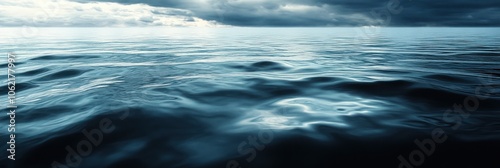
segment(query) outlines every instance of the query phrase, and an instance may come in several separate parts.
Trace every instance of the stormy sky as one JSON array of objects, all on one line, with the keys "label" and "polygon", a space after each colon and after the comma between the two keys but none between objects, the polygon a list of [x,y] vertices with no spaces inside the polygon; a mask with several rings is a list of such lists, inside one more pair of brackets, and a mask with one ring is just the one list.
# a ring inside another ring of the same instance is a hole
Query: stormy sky
[{"label": "stormy sky", "polygon": [[500,0],[494,0],[389,0],[41,0],[37,1],[29,0],[8,1],[0,0],[0,26],[84,26],[210,26],[275,26],[279,27],[292,26],[306,27],[311,26],[433,26],[500,26]]}]

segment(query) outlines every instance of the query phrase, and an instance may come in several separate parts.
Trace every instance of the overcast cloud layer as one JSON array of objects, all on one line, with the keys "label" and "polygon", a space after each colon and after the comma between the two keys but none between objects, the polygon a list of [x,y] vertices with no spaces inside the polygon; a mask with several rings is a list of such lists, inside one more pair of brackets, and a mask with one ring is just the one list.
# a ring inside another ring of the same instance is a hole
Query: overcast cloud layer
[{"label": "overcast cloud layer", "polygon": [[52,1],[44,0],[35,3],[30,0],[7,2],[0,0],[0,25],[7,26],[20,26],[30,23],[39,26],[218,26],[222,25],[243,26],[364,26],[368,25],[383,26],[500,26],[500,0],[494,0],[406,0],[56,0]]}]

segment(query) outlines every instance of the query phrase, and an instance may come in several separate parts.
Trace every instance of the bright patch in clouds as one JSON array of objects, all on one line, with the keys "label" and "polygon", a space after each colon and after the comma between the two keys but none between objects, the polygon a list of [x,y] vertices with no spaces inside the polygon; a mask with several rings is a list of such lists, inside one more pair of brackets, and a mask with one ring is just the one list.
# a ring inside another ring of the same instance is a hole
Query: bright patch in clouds
[{"label": "bright patch in clouds", "polygon": [[315,10],[323,10],[319,7],[315,6],[302,5],[292,4],[289,4],[281,6],[281,9],[286,11],[295,12],[307,12]]},{"label": "bright patch in clouds", "polygon": [[99,2],[85,3],[74,2],[65,0],[35,0],[18,0],[8,2],[0,1],[0,26],[86,26],[155,26],[177,26],[200,27],[213,27],[221,25],[214,21],[208,21],[194,16],[190,10],[161,7],[154,7],[143,4],[136,4],[128,5],[116,3]]}]

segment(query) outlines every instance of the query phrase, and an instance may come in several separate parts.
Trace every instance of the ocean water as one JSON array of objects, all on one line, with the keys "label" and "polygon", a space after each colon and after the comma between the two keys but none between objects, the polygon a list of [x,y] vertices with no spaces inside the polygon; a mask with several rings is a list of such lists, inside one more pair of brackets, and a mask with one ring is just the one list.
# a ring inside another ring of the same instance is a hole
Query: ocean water
[{"label": "ocean water", "polygon": [[87,168],[206,167],[276,168],[281,167],[325,168],[348,167],[500,167],[500,28],[382,28],[372,34],[359,33],[360,28],[218,28],[212,29],[190,28],[38,28],[35,33],[17,28],[1,28],[0,52],[4,55],[1,74],[4,78],[1,95],[7,98],[7,53],[12,52],[16,55],[16,139],[16,161],[6,158],[9,115],[0,115],[1,127],[0,137],[4,155],[0,160],[0,167],[83,167]]}]

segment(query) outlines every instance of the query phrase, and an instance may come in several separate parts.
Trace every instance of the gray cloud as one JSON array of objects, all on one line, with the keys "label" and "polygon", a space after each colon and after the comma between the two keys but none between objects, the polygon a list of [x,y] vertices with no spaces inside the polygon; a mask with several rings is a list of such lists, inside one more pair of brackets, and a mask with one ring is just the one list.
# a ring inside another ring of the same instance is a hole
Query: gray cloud
[{"label": "gray cloud", "polygon": [[[197,18],[207,21],[214,21],[224,24],[238,26],[356,26],[373,25],[396,26],[500,26],[500,1],[496,0],[444,0],[438,1],[430,0],[315,0],[70,0],[78,3],[111,2],[127,5],[136,4],[144,4],[148,6],[172,8],[180,10],[157,11],[150,9],[155,18],[140,17],[134,22],[150,22],[162,15],[173,16],[183,16],[187,21]],[[392,2],[392,7],[402,8],[401,12],[388,11]]]},{"label": "gray cloud", "polygon": [[18,26],[51,27],[57,26],[80,27],[96,27],[117,26],[121,27],[136,26],[153,26],[206,27],[215,27],[221,25],[214,21],[208,21],[195,16],[190,10],[179,8],[158,7],[145,4],[138,4],[134,3],[130,4],[102,2],[84,2],[61,0],[56,1],[48,0],[33,1],[31,0],[19,0],[7,2],[0,0],[0,26]]},{"label": "gray cloud", "polygon": [[[319,0],[307,1],[296,0],[292,1],[275,1],[262,3],[263,6],[283,6],[283,4],[298,4],[321,7],[322,11],[313,11],[306,13],[297,13],[285,15],[259,15],[253,14],[256,10],[240,10],[236,7],[229,10],[226,14],[227,20],[222,22],[231,24],[260,26],[273,25],[283,22],[283,25],[310,26],[331,25],[346,26],[369,25],[373,24],[377,19],[385,19],[390,16],[390,21],[386,24],[390,26],[500,26],[500,1],[496,0],[485,0],[481,1],[471,0],[443,0],[439,1],[429,0],[399,1],[381,0],[373,0],[369,1],[361,0]],[[379,16],[371,14],[372,11],[378,11],[387,12],[389,2],[393,3],[394,7],[402,8],[401,12],[389,13],[389,16]],[[206,14],[201,18],[211,19],[215,19],[212,15]],[[253,6],[253,9],[259,8],[259,6]],[[273,8],[272,10],[277,10],[280,8]]]}]

